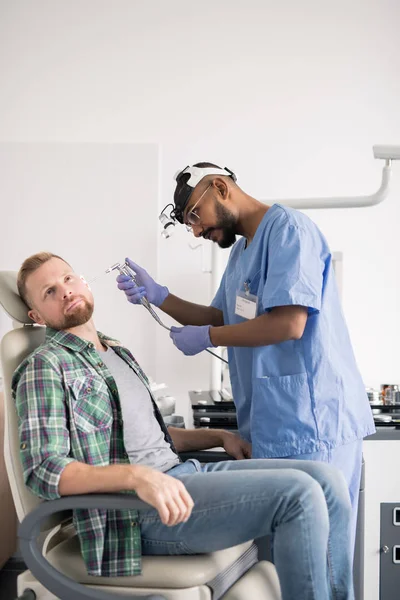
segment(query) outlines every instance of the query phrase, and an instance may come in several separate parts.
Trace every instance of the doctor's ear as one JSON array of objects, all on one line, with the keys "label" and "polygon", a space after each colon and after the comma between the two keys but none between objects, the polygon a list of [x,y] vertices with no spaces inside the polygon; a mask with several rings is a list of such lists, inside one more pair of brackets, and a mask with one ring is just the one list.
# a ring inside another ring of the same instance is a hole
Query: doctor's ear
[{"label": "doctor's ear", "polygon": [[222,199],[225,200],[228,196],[229,192],[229,188],[226,181],[222,178],[217,177],[213,182],[214,185]]},{"label": "doctor's ear", "polygon": [[80,274],[80,278],[82,281],[87,287],[91,292],[91,289],[85,278],[81,275]]}]

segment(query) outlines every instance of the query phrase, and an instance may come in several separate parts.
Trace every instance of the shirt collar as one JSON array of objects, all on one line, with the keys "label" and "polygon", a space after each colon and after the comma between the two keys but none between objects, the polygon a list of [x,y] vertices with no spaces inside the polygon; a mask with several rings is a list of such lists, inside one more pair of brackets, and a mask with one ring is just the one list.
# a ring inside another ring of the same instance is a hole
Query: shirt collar
[{"label": "shirt collar", "polygon": [[[93,343],[83,339],[71,333],[60,330],[56,330],[50,327],[46,327],[46,341],[51,341],[77,352],[81,352],[86,349],[93,347]],[[116,340],[105,335],[98,331],[99,338],[109,346],[120,346],[121,344]]]}]

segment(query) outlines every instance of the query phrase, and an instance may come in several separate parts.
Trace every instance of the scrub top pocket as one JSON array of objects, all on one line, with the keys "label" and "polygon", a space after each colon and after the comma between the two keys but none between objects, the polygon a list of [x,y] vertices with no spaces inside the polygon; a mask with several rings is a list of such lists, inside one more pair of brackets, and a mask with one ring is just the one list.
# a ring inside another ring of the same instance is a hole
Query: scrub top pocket
[{"label": "scrub top pocket", "polygon": [[316,423],[308,380],[307,373],[300,373],[291,375],[255,378],[253,389],[251,415],[251,422],[253,449],[253,456],[260,451],[262,456],[284,456],[292,449],[294,454],[300,450],[303,441],[309,445],[310,439],[316,439]]}]

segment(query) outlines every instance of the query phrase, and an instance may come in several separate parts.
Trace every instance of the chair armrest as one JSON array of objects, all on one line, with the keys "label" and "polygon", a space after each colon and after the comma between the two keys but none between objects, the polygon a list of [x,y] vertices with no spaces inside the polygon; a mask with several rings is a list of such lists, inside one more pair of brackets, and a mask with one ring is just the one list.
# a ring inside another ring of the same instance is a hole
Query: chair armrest
[{"label": "chair armrest", "polygon": [[[18,534],[22,556],[28,568],[38,580],[51,592],[61,600],[99,600],[120,600],[121,596],[89,588],[67,577],[52,566],[43,555],[38,540],[41,530],[41,523],[50,516],[61,511],[77,509],[134,510],[148,509],[149,505],[136,496],[125,494],[90,494],[82,495],[66,496],[56,500],[43,502],[26,516],[19,527]],[[137,596],[138,600],[165,600],[165,596],[154,595]]]},{"label": "chair armrest", "polygon": [[236,459],[223,451],[215,450],[206,450],[190,451],[180,452],[179,455],[182,460],[185,461],[191,458],[196,459],[203,463],[210,462],[216,462],[230,460],[234,460]]}]

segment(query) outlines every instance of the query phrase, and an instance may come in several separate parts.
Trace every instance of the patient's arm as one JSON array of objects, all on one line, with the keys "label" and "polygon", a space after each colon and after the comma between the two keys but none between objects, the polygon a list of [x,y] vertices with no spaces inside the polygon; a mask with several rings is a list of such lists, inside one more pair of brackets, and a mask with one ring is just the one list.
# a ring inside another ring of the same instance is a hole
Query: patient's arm
[{"label": "patient's arm", "polygon": [[67,465],[62,471],[59,483],[59,492],[61,496],[79,494],[113,492],[132,490],[136,492],[140,498],[158,510],[162,522],[166,525],[172,526],[178,523],[187,521],[190,516],[194,503],[182,482],[170,476],[143,465],[122,465],[94,466],[75,461]]},{"label": "patient's arm", "polygon": [[62,378],[55,368],[44,357],[34,356],[27,364],[15,383],[15,398],[19,421],[20,451],[25,483],[35,495],[47,500],[55,499],[61,496],[90,493],[130,491],[135,491],[140,498],[158,510],[162,522],[167,525],[174,525],[189,518],[194,503],[184,485],[179,480],[142,465],[116,464],[105,466],[96,466],[77,461],[71,454],[70,434],[66,410]]},{"label": "patient's arm", "polygon": [[77,461],[73,461],[65,466],[60,476],[58,489],[60,496],[80,494],[95,493],[119,492],[127,490],[135,490],[135,485],[137,478],[139,467],[138,465],[122,464],[116,464],[104,466],[95,466]]},{"label": "patient's arm", "polygon": [[188,430],[180,428],[169,427],[168,430],[178,452],[209,449],[216,447],[223,447],[228,454],[237,459],[251,458],[251,444],[244,440],[234,433],[225,430],[215,429],[190,429]]}]

